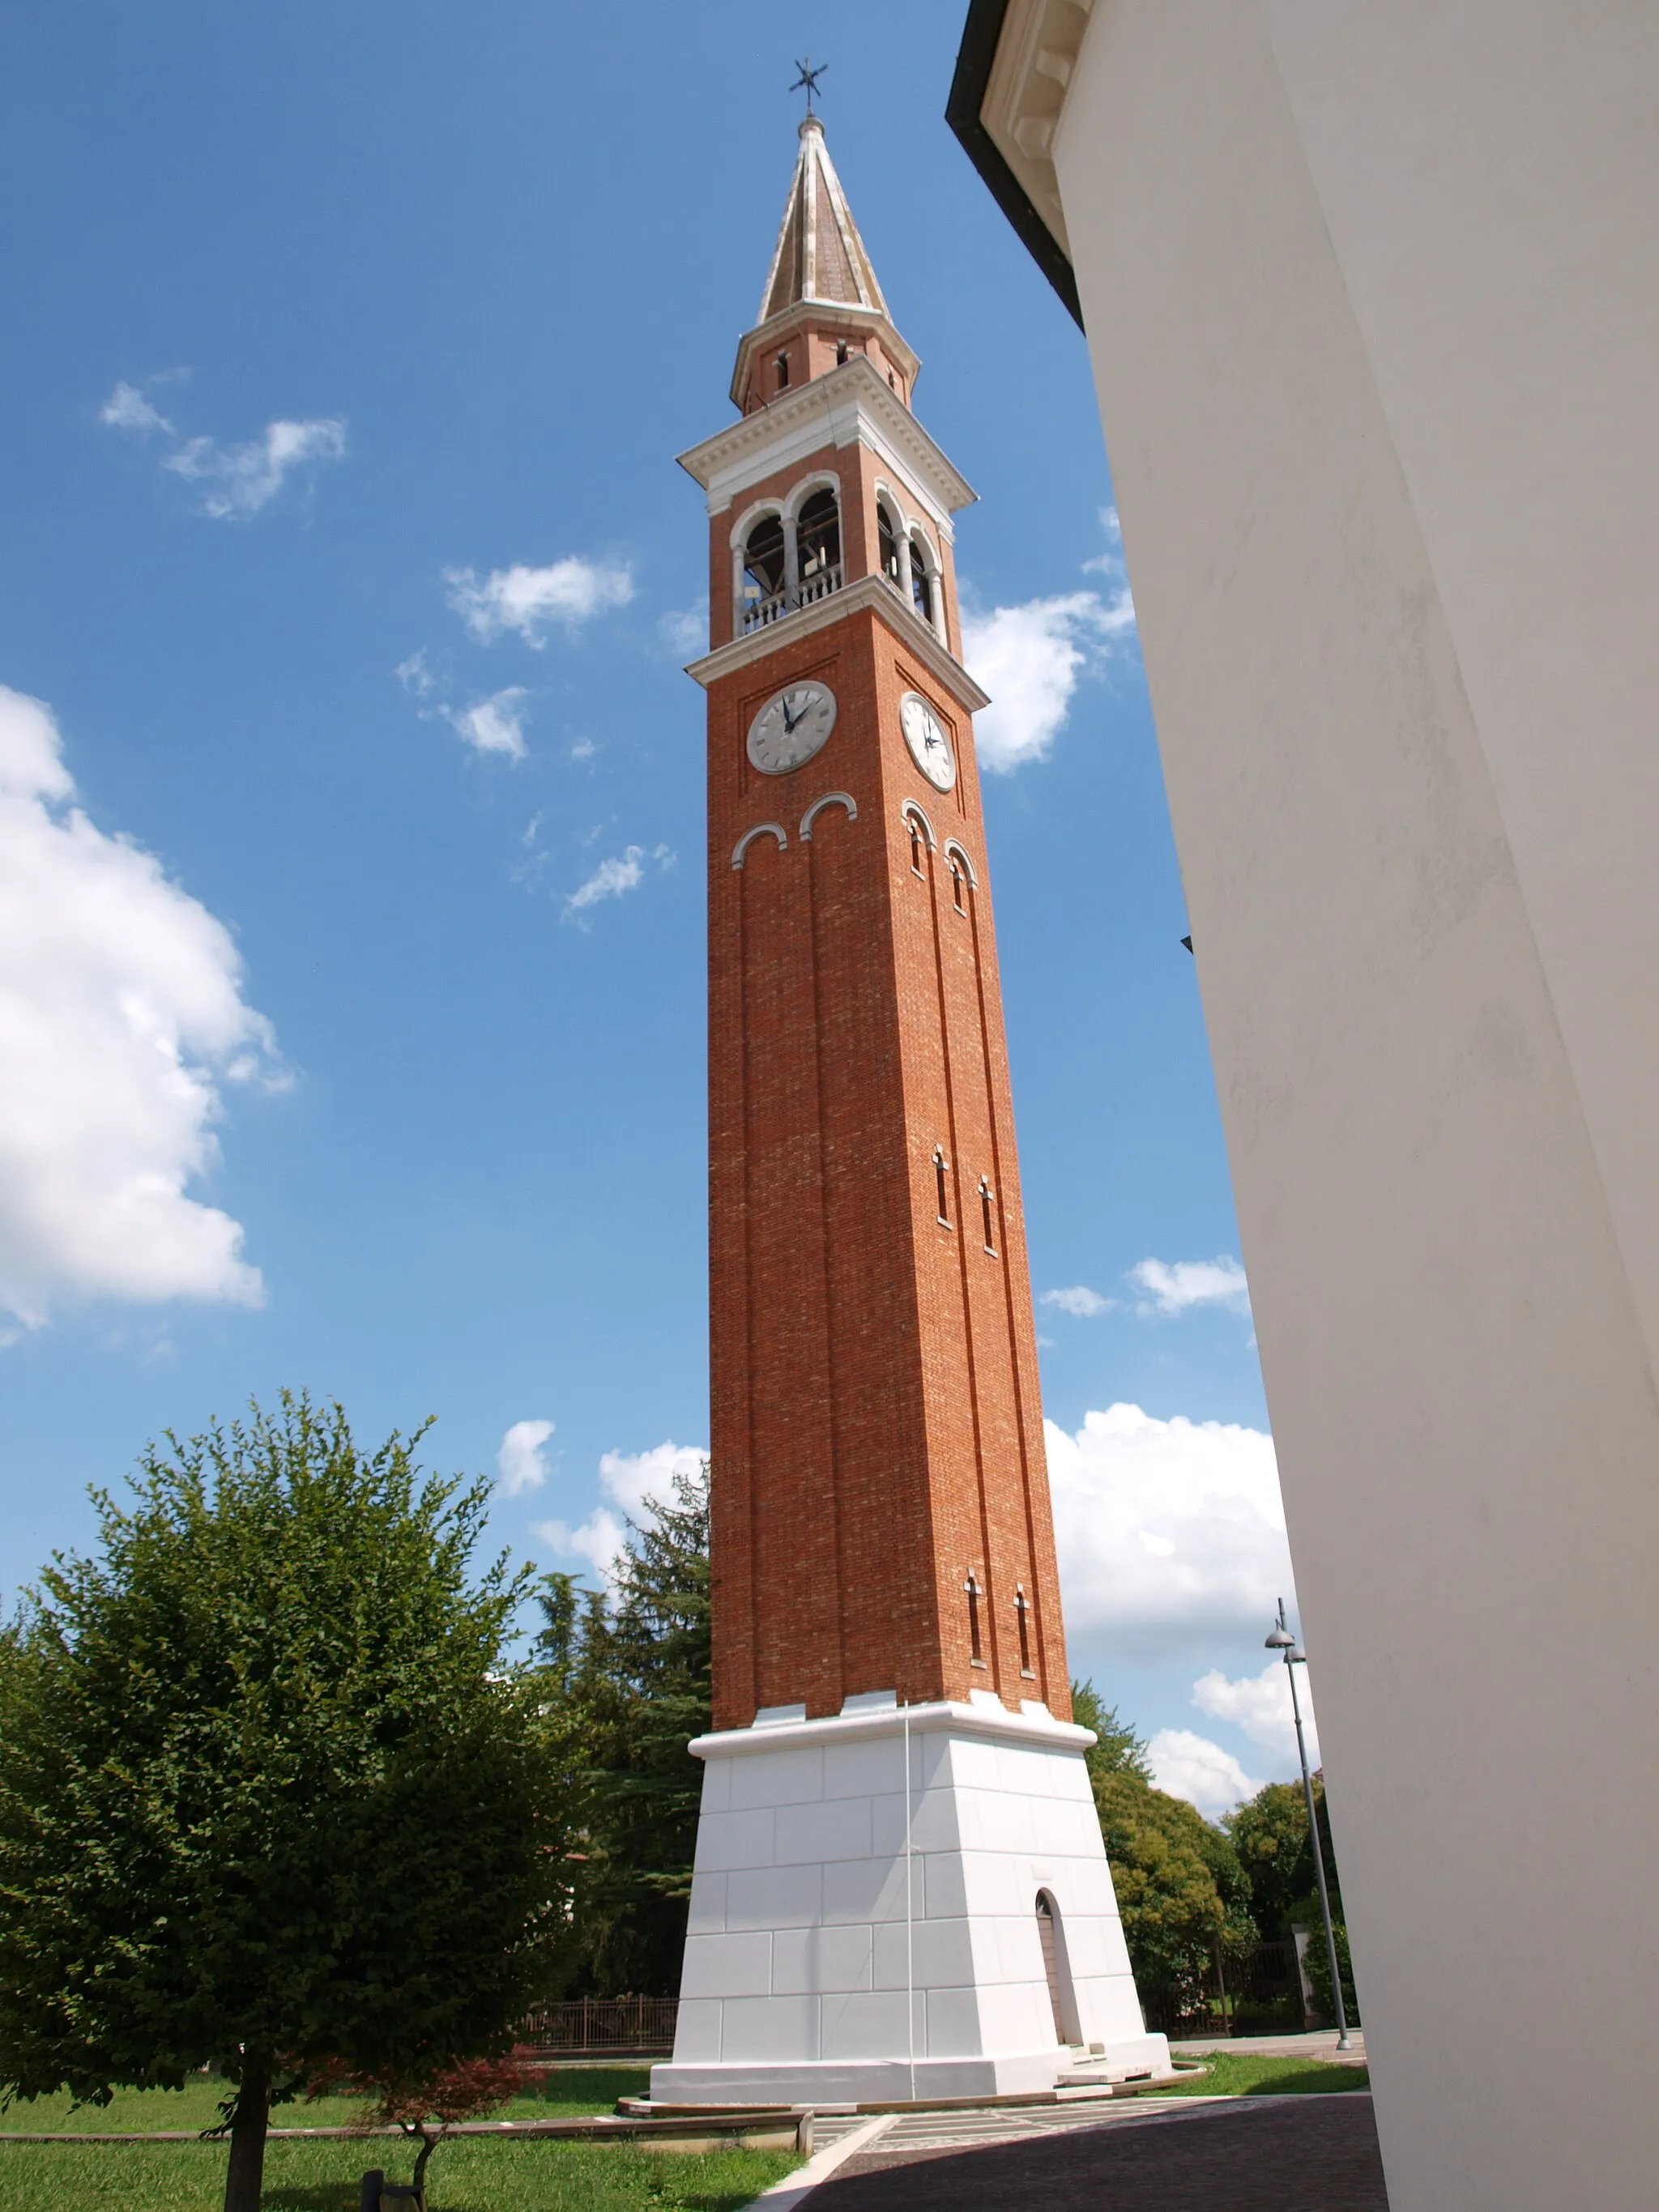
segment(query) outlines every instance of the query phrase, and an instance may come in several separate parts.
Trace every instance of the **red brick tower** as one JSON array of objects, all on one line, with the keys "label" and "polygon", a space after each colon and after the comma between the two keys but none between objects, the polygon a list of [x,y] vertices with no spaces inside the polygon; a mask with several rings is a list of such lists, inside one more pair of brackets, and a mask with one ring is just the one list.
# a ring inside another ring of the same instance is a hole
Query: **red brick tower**
[{"label": "red brick tower", "polygon": [[808,119],[757,325],[741,342],[731,392],[743,420],[683,458],[709,495],[712,651],[692,672],[708,690],[710,928],[711,1275],[716,1726],[729,1729],[782,1706],[832,1715],[849,1695],[894,1689],[902,1701],[965,1698],[975,1687],[1070,1711],[1042,1441],[1036,1356],[971,713],[987,702],[962,665],[950,515],[974,495],[909,410],[918,359],[894,326],[813,117]]},{"label": "red brick tower", "polygon": [[674,2059],[653,2071],[653,2099],[674,2105],[864,2101],[1044,2090],[1085,2063],[1120,2075],[1168,2066],[1167,2047],[1141,2021],[1068,1692],[1042,1434],[1036,1360],[971,715],[986,700],[962,665],[950,518],[974,495],[910,411],[917,358],[894,326],[813,117],[808,118],[757,325],[741,342],[731,392],[741,419],[681,458],[708,495],[713,650],[691,670],[708,696],[714,1731],[690,1747],[706,1767]]}]

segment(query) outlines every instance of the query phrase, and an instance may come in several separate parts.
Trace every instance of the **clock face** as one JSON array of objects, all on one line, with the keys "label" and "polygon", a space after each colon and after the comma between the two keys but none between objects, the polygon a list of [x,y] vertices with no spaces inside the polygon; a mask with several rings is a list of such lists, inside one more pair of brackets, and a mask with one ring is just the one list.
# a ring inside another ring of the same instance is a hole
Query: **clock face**
[{"label": "clock face", "polygon": [[747,736],[747,755],[756,768],[769,775],[784,775],[801,766],[819,751],[834,728],[837,710],[835,694],[823,683],[809,681],[786,687],[764,703],[753,719]]},{"label": "clock face", "polygon": [[914,691],[905,693],[899,708],[902,729],[913,759],[928,781],[941,792],[952,788],[957,778],[957,763],[951,740],[938,715],[925,699]]}]

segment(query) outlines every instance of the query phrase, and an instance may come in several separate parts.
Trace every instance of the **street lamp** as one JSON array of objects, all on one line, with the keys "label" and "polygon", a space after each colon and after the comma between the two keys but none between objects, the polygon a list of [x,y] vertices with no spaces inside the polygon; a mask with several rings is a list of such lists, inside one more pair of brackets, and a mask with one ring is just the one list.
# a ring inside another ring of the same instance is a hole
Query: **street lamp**
[{"label": "street lamp", "polygon": [[1296,1687],[1295,1667],[1307,1664],[1307,1655],[1287,1629],[1284,1603],[1280,1598],[1276,1625],[1265,1640],[1265,1648],[1282,1653],[1287,1668],[1310,1828],[1310,1833],[1339,2033],[1337,2049],[1343,2051],[1352,2048],[1346,2016],[1341,1980],[1302,1719]]}]

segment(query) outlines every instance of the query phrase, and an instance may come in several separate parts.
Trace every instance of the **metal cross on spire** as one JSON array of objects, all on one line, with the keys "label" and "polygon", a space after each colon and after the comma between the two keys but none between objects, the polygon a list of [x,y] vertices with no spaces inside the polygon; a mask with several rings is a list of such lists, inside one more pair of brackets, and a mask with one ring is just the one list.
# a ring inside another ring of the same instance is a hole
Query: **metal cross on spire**
[{"label": "metal cross on spire", "polygon": [[798,76],[790,88],[791,91],[805,88],[806,94],[806,106],[808,117],[811,116],[813,96],[818,88],[817,81],[830,65],[820,64],[815,67],[811,64],[809,57],[805,59],[797,58]]}]

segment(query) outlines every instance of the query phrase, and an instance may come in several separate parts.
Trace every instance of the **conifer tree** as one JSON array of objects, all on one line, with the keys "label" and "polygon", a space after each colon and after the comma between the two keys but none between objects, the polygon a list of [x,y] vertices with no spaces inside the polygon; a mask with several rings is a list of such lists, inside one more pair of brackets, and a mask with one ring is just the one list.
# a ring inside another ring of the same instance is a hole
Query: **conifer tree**
[{"label": "conifer tree", "polygon": [[538,1654],[552,1699],[586,1760],[585,1831],[574,1863],[572,1915],[580,1963],[573,1987],[578,1993],[674,1995],[679,1983],[702,1772],[685,1747],[712,1725],[708,1465],[697,1474],[676,1476],[669,1499],[653,1502],[639,1526],[631,1524],[609,1595],[580,1589],[568,1576],[548,1576],[539,1594],[545,1621]]}]

